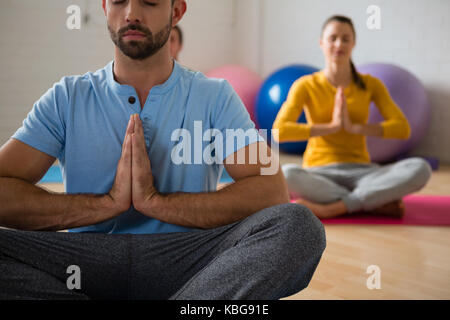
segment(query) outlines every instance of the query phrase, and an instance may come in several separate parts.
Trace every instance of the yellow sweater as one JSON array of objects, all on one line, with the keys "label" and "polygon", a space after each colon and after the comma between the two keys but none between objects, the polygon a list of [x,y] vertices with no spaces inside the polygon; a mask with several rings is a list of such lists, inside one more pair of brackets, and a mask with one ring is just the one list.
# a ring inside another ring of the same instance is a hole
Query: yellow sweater
[{"label": "yellow sweater", "polygon": [[[321,123],[330,123],[332,119],[336,89],[328,80],[322,70],[310,75],[304,76],[295,81],[290,89],[287,99],[282,106],[273,124],[273,129],[279,129],[278,138],[274,135],[277,142],[290,142],[308,140],[307,146],[303,156],[303,168],[321,166],[334,163],[371,163],[366,143],[366,136],[348,133],[343,129],[336,133],[327,135],[310,137],[311,125]],[[380,80],[370,75],[360,74],[367,88],[363,91],[353,81],[344,91],[346,97],[348,113],[352,123],[366,124],[368,120],[371,100],[375,103],[385,120],[380,123],[383,129],[383,138],[409,139],[410,133],[410,126],[404,114],[391,98],[387,89]],[[304,108],[307,123],[296,123]]]}]

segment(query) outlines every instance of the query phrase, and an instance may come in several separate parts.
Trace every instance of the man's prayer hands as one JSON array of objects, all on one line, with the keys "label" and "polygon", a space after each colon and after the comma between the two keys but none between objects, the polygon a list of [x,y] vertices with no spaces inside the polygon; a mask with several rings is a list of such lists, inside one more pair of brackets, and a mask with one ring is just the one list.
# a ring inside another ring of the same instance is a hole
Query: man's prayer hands
[{"label": "man's prayer hands", "polygon": [[108,194],[112,202],[112,207],[117,211],[122,212],[127,211],[132,204],[135,209],[143,213],[151,207],[152,200],[159,194],[154,185],[154,179],[151,170],[151,166],[146,147],[142,123],[138,114],[133,114],[130,118],[122,147],[122,153],[119,160],[115,180],[112,189]]}]

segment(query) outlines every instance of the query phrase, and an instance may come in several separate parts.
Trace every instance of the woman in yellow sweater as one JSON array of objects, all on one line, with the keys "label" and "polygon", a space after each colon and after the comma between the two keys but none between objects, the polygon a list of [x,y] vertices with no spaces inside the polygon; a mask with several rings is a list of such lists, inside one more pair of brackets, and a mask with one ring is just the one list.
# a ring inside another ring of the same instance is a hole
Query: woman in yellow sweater
[{"label": "woman in yellow sweater", "polygon": [[[351,20],[343,16],[333,16],[326,21],[322,29],[320,45],[326,60],[326,67],[319,72],[299,78],[293,85],[273,124],[273,137],[276,142],[288,142],[308,140],[301,167],[295,164],[285,164],[282,168],[292,194],[298,196],[297,202],[306,206],[319,218],[328,218],[361,211],[394,216],[402,216],[404,212],[402,197],[418,190],[425,186],[431,175],[431,168],[427,162],[420,158],[410,158],[388,165],[381,165],[371,162],[366,143],[366,136],[374,136],[384,138],[407,139],[410,135],[410,126],[404,114],[391,98],[388,91],[382,82],[374,76],[359,74],[356,70],[351,59],[351,54],[355,44],[355,30]],[[367,124],[369,116],[369,108],[372,101],[376,104],[385,121],[377,124]],[[303,111],[305,111],[307,123],[296,123]]]}]

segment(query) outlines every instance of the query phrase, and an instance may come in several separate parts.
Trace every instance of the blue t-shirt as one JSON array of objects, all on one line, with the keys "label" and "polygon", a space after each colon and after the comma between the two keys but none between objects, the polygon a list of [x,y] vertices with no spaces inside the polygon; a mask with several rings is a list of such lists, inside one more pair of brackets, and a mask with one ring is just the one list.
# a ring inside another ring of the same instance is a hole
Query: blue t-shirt
[{"label": "blue t-shirt", "polygon": [[[131,114],[138,113],[143,123],[145,139],[156,189],[162,193],[184,192],[189,193],[211,192],[216,191],[218,181],[223,171],[223,159],[248,144],[264,140],[257,130],[241,100],[226,80],[206,78],[202,73],[189,70],[175,62],[172,73],[166,82],[152,88],[142,109],[136,91],[132,86],[119,84],[113,77],[113,60],[105,68],[79,76],[64,77],[43,95],[35,104],[22,125],[12,137],[59,160],[66,194],[105,194],[109,192],[113,184],[127,126]],[[128,233],[143,234],[188,231],[193,229],[166,223],[146,216],[132,208],[117,217],[94,225],[72,229],[73,232]],[[226,133],[226,129],[241,129],[257,133],[246,135],[246,139],[235,139],[231,145]],[[214,146],[220,142],[224,151],[216,153]],[[182,144],[183,139],[190,139],[191,143]],[[209,161],[207,156],[203,157],[202,152],[211,155]]]}]

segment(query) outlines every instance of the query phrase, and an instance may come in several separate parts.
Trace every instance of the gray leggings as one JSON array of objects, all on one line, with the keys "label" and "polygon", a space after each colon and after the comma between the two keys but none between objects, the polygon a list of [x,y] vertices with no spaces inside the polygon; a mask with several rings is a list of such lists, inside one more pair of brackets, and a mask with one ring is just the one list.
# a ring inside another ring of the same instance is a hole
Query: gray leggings
[{"label": "gray leggings", "polygon": [[[0,299],[278,299],[298,292],[308,285],[324,251],[326,243],[323,225],[305,206],[288,203],[264,209],[239,222],[213,229],[176,233],[139,235],[135,234],[106,234],[23,231],[0,229]],[[68,289],[67,282],[74,272],[67,273],[68,266],[79,266],[81,288]]]},{"label": "gray leggings", "polygon": [[424,187],[430,178],[432,171],[430,165],[423,159],[415,157],[402,160],[392,164],[384,165],[375,164],[340,163],[317,167],[312,167],[304,169],[295,164],[282,165],[282,169],[288,184],[291,195],[298,196],[310,201],[323,204],[327,204],[342,200],[346,205],[349,213],[364,210],[372,210],[390,202],[397,200]]}]

